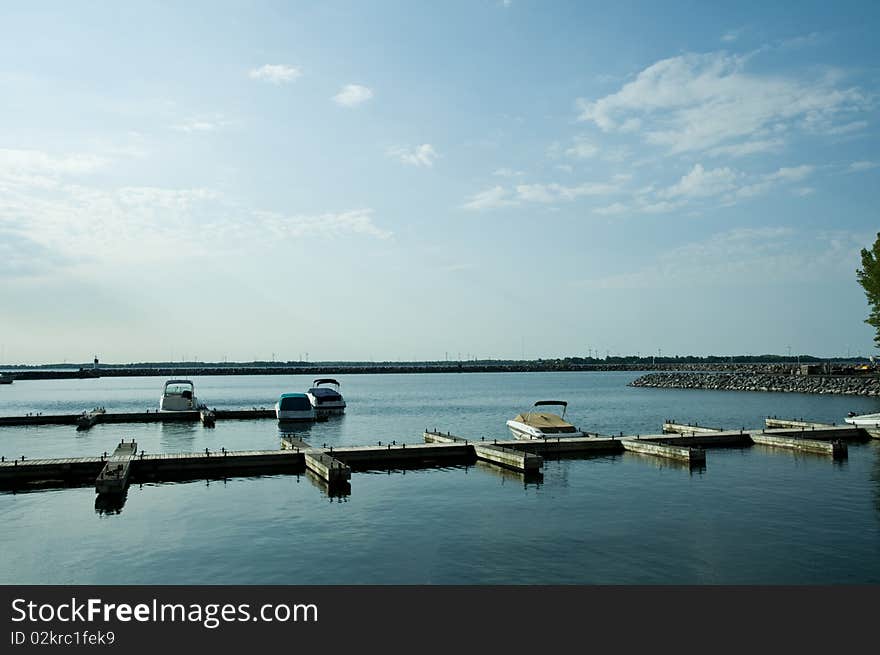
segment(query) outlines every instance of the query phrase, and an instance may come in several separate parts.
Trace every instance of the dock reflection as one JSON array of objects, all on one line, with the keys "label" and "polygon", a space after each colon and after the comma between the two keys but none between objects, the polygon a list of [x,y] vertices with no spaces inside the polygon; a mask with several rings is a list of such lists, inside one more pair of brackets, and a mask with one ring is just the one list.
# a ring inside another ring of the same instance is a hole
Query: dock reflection
[{"label": "dock reflection", "polygon": [[99,515],[120,515],[127,499],[127,491],[122,493],[107,493],[97,494],[95,500],[95,512]]},{"label": "dock reflection", "polygon": [[502,484],[512,483],[521,484],[524,488],[533,487],[538,488],[543,484],[544,476],[542,472],[538,471],[532,471],[525,473],[516,471],[480,460],[476,460],[475,465],[480,471],[489,473],[500,479]]}]

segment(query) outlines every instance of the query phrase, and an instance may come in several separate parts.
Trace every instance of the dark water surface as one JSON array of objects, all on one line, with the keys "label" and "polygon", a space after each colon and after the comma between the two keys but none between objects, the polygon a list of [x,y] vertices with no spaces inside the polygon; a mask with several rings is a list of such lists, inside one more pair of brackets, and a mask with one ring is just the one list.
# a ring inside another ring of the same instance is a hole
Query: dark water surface
[{"label": "dark water surface", "polygon": [[[630,454],[545,462],[543,481],[525,483],[521,477],[487,465],[353,474],[350,497],[330,498],[307,474],[131,486],[120,514],[96,512],[93,487],[0,494],[0,584],[384,584],[389,583],[482,584],[804,584],[880,582],[880,441],[850,445],[847,461],[761,448],[707,450],[706,469],[695,471],[662,460]],[[581,428],[602,433],[657,433],[666,417],[725,428],[758,427],[769,414],[839,423],[848,411],[880,412],[880,400],[854,397],[629,388],[625,384],[640,375],[635,372],[355,375],[341,379],[347,415],[304,428],[298,435],[315,445],[373,444],[379,440],[418,443],[426,426],[474,438],[509,438],[504,422],[539,399],[567,399],[569,419]],[[146,452],[279,448],[276,421],[227,421],[211,430],[196,424],[99,425],[84,433],[70,426],[0,427],[0,453],[8,457],[94,456],[132,437]],[[111,411],[155,410],[164,378],[103,378],[91,380],[21,381],[0,387],[0,415],[74,413],[100,405]],[[194,377],[198,398],[216,408],[271,407],[281,392],[306,390],[312,380],[304,376]]]}]

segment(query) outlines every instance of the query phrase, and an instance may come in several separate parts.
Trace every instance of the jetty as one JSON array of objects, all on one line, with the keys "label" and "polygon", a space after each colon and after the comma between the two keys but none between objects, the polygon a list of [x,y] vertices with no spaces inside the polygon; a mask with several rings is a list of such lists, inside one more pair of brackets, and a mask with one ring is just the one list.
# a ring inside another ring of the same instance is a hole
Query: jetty
[{"label": "jetty", "polygon": [[837,426],[800,420],[767,418],[772,426],[787,421],[798,425],[731,430],[665,420],[661,434],[603,435],[590,433],[586,436],[533,439],[472,439],[437,430],[425,429],[422,443],[389,442],[355,446],[314,446],[292,434],[282,435],[280,448],[273,450],[231,451],[206,449],[202,452],[149,454],[137,450],[137,443],[121,441],[112,453],[96,457],[27,459],[23,456],[11,461],[0,455],[0,488],[12,490],[78,485],[94,483],[98,495],[124,495],[129,483],[275,474],[308,474],[320,482],[330,495],[348,495],[353,471],[423,468],[477,463],[519,477],[525,482],[540,480],[546,459],[628,454],[674,461],[693,469],[704,470],[707,450],[715,448],[743,448],[757,445],[782,450],[830,456],[836,459],[847,457],[849,442],[870,440],[868,432],[854,425]]},{"label": "jetty", "polygon": [[76,425],[78,430],[86,430],[97,424],[108,423],[202,422],[207,427],[213,427],[216,420],[276,419],[275,410],[262,407],[248,409],[203,409],[188,411],[161,412],[157,410],[141,412],[106,412],[102,407],[79,414],[45,415],[41,413],[33,413],[22,416],[14,416],[0,417],[0,427],[48,425]]}]

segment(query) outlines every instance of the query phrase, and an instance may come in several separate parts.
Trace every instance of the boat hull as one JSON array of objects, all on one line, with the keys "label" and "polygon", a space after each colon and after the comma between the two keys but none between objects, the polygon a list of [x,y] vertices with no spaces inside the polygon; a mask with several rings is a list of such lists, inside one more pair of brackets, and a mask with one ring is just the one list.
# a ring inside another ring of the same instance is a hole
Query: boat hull
[{"label": "boat hull", "polygon": [[545,432],[539,429],[521,422],[512,419],[507,421],[507,425],[511,433],[516,439],[529,440],[582,437],[587,436],[583,431],[563,432]]},{"label": "boat hull", "polygon": [[860,427],[880,427],[880,413],[862,415],[845,418],[845,422]]}]

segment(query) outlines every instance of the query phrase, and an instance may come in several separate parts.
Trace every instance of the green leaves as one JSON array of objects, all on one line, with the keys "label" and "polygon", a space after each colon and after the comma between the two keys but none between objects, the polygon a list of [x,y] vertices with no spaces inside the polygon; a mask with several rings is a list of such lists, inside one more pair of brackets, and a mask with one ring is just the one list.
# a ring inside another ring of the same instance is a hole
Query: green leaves
[{"label": "green leaves", "polygon": [[865,249],[861,250],[862,268],[856,271],[859,283],[864,289],[870,308],[870,313],[865,322],[874,327],[876,331],[874,338],[875,345],[880,349],[880,234],[879,232],[871,250]]}]

